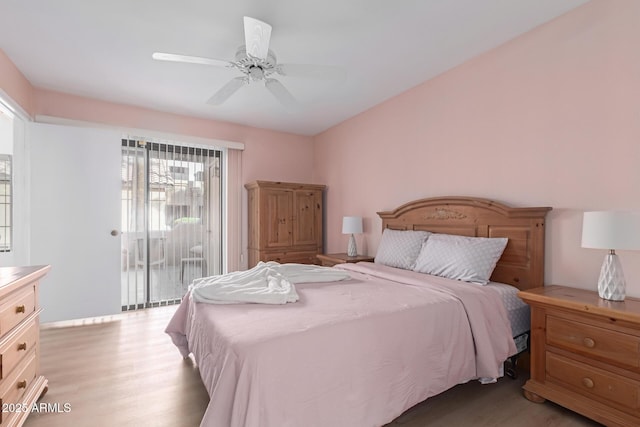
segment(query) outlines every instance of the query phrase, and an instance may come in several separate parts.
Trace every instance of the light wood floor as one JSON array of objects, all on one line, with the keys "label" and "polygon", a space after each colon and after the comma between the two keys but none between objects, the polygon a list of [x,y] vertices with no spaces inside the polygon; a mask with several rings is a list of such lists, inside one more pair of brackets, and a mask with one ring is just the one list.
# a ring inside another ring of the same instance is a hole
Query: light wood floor
[{"label": "light wood floor", "polygon": [[[44,325],[41,334],[41,366],[43,374],[49,379],[49,391],[40,402],[70,404],[71,410],[67,413],[48,412],[32,413],[26,421],[26,427],[89,426],[106,426],[183,427],[198,426],[208,403],[208,395],[200,380],[198,371],[191,359],[183,360],[169,338],[163,331],[176,306],[149,309],[119,315],[106,322],[87,321],[82,326],[56,327]],[[596,426],[597,424],[551,403],[537,404],[527,401],[522,395],[520,389],[525,379],[522,375],[518,380],[503,378],[496,384],[483,386],[476,382],[460,385],[411,409],[388,425],[410,427],[433,426],[503,426],[516,427],[563,426]]]}]

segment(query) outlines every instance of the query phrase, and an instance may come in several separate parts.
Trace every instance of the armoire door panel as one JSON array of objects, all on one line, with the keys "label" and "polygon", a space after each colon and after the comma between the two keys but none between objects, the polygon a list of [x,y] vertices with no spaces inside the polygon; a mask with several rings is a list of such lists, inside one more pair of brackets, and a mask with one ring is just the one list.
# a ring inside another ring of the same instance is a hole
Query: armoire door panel
[{"label": "armoire door panel", "polygon": [[293,230],[293,245],[313,245],[317,243],[319,238],[318,231],[318,221],[321,221],[322,214],[321,205],[318,200],[321,193],[317,192],[303,191],[294,191],[294,204],[296,213]]},{"label": "armoire door panel", "polygon": [[268,190],[263,193],[264,207],[263,211],[266,224],[264,235],[266,239],[265,246],[269,248],[287,247],[292,245],[292,237],[293,199],[293,193],[289,191],[274,191]]}]

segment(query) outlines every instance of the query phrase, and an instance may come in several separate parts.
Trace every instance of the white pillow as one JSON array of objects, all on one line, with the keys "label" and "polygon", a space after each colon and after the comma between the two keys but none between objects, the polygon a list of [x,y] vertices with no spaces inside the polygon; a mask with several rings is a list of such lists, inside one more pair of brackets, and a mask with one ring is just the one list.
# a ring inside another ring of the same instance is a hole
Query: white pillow
[{"label": "white pillow", "polygon": [[458,280],[482,284],[487,284],[492,273],[507,244],[508,238],[495,238],[471,237],[441,234],[432,234],[423,247],[416,261],[414,271],[435,275]]},{"label": "white pillow", "polygon": [[374,262],[393,267],[410,270],[414,267],[416,259],[424,242],[428,238],[431,233],[425,231],[384,229]]}]

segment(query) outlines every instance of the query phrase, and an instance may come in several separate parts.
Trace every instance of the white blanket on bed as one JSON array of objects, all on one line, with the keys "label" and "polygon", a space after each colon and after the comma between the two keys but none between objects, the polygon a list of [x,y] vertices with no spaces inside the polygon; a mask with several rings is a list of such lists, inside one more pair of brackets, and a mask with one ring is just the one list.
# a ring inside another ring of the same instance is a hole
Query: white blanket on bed
[{"label": "white blanket on bed", "polygon": [[340,281],[351,277],[347,272],[327,267],[299,264],[280,264],[276,262],[260,262],[250,270],[230,273],[223,275],[206,277],[194,280],[190,288],[192,297],[198,302],[217,304],[244,303],[282,304],[298,301],[298,296],[294,284],[299,283]]}]

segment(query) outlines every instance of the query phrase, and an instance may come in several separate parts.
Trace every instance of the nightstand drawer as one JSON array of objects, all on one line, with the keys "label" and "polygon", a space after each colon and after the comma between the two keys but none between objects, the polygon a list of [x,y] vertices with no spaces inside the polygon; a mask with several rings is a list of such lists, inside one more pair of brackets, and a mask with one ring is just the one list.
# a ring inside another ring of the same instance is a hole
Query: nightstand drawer
[{"label": "nightstand drawer", "polygon": [[636,411],[640,408],[639,398],[640,394],[640,383],[618,375],[548,352],[546,358],[547,379],[553,382],[557,381],[570,386],[576,392],[601,401],[606,400],[608,404],[619,406]]},{"label": "nightstand drawer", "polygon": [[320,262],[322,266],[332,267],[338,264],[345,263],[372,262],[374,262],[375,258],[371,256],[365,255],[360,255],[350,256],[346,253],[336,253],[332,254],[318,254],[317,258]]},{"label": "nightstand drawer", "polygon": [[547,344],[572,351],[625,367],[640,368],[640,337],[582,323],[568,320],[549,315],[546,321],[546,340]]}]

